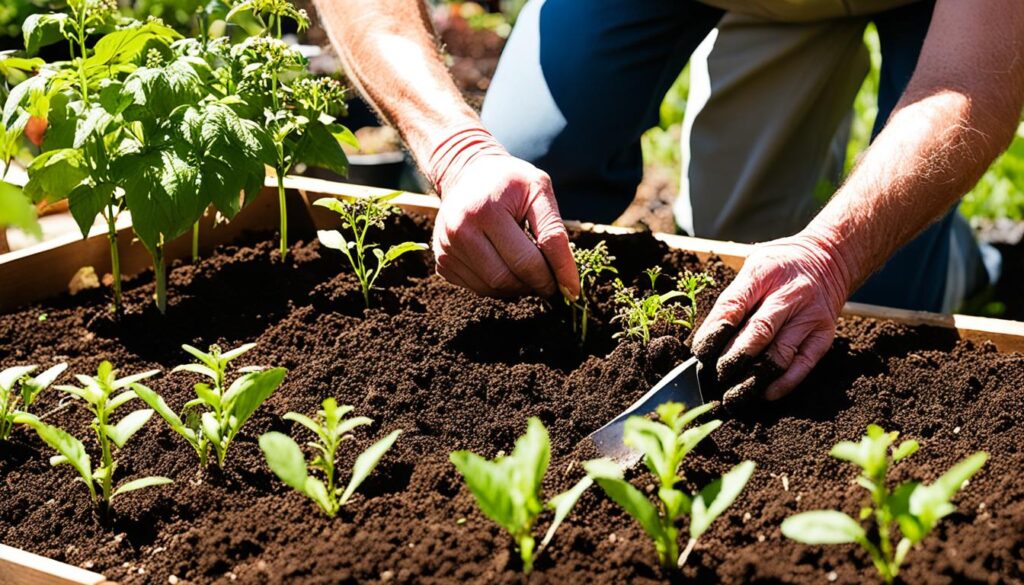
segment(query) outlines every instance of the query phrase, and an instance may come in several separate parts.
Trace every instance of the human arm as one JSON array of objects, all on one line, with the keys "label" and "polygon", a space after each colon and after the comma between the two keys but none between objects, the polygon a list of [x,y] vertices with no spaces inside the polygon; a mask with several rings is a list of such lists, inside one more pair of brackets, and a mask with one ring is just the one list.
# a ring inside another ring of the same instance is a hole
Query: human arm
[{"label": "human arm", "polygon": [[[433,245],[439,273],[453,282],[487,295],[525,294],[532,291],[550,296],[560,289],[568,297],[579,295],[579,282],[564,228],[547,174],[507,153],[483,127],[476,113],[465,103],[448,73],[435,42],[426,5],[420,0],[316,0],[317,9],[350,78],[379,113],[398,130],[442,200],[435,226]],[[533,241],[521,227],[528,220]]]},{"label": "human arm", "polygon": [[[728,368],[740,355],[755,356],[763,353],[785,372],[768,387],[766,395],[771,400],[785,395],[804,378],[832,344],[837,317],[847,297],[905,243],[938,218],[979,179],[991,162],[1007,147],[1018,124],[1024,95],[1024,6],[1014,0],[987,0],[976,2],[938,0],[914,76],[884,128],[840,190],[811,223],[797,235],[759,245],[733,283],[724,292],[694,337],[694,352],[705,361],[717,360],[722,378],[736,377]],[[729,326],[740,329],[732,336]]]}]

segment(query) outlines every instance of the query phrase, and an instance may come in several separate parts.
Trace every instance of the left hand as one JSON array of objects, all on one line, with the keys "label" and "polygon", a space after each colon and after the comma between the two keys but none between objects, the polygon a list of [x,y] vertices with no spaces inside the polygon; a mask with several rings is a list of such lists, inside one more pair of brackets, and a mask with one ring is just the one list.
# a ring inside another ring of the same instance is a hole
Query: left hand
[{"label": "left hand", "polygon": [[[835,335],[836,320],[850,292],[850,274],[834,246],[827,239],[805,232],[797,235],[757,245],[734,281],[726,288],[694,336],[694,354],[707,365],[716,364],[720,379],[726,380],[735,375],[731,366],[750,362],[762,353],[784,372],[765,390],[765,398],[775,400],[784,396],[803,380],[830,347]],[[743,380],[733,388],[751,384],[752,380]]]}]

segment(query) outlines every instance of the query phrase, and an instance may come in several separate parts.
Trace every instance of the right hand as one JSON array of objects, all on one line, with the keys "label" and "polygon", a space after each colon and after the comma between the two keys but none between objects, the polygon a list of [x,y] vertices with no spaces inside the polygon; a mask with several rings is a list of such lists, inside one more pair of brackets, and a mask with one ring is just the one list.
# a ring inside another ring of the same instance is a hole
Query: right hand
[{"label": "right hand", "polygon": [[[437,273],[453,283],[487,296],[509,296],[533,293],[552,297],[557,291],[575,301],[580,293],[580,283],[565,227],[560,216],[548,175],[531,165],[504,152],[489,152],[472,158],[444,185],[440,209],[435,222],[433,241]],[[523,220],[528,222],[532,240],[523,228]]]}]

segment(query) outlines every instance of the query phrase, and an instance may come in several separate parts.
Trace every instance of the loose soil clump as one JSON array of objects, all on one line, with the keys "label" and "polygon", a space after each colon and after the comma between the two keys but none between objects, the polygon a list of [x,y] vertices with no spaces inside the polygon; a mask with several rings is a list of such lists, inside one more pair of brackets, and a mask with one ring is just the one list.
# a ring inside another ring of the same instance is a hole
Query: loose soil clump
[{"label": "loose soil clump", "polygon": [[[213,467],[199,474],[195,453],[156,416],[122,454],[119,476],[166,475],[175,485],[124,495],[106,525],[69,469],[48,466],[49,450],[24,428],[0,448],[0,542],[92,569],[122,583],[167,583],[170,576],[192,583],[453,583],[652,583],[668,581],[707,583],[861,583],[876,579],[867,556],[854,546],[810,547],[783,539],[778,524],[792,512],[835,507],[855,515],[863,496],[852,467],[826,456],[832,443],[857,438],[872,421],[923,443],[920,453],[896,467],[894,480],[933,479],[957,460],[982,448],[993,458],[955,501],[957,509],[910,557],[901,576],[909,583],[1021,582],[1024,578],[1024,425],[1024,357],[956,340],[952,332],[857,319],[842,320],[833,349],[803,385],[786,400],[718,414],[726,423],[687,458],[687,488],[704,485],[745,458],[758,462],[756,474],[735,504],[713,524],[680,573],[659,570],[653,546],[636,523],[595,489],[589,490],[526,579],[506,535],[481,515],[447,456],[455,449],[470,449],[488,457],[510,449],[531,415],[539,417],[550,430],[554,453],[547,494],[566,488],[582,475],[578,460],[592,455],[580,441],[630,403],[688,354],[685,330],[664,327],[648,347],[613,341],[611,283],[603,279],[597,288],[588,345],[578,348],[562,300],[479,298],[434,276],[430,254],[407,255],[388,273],[365,313],[357,283],[338,253],[309,238],[293,245],[286,264],[279,263],[271,233],[220,250],[196,266],[178,265],[170,274],[170,304],[166,318],[152,310],[149,274],[126,284],[126,315],[113,318],[102,290],[66,296],[0,317],[0,365],[71,363],[70,373],[92,372],[101,359],[110,359],[127,374],[158,367],[165,375],[149,383],[177,410],[191,397],[196,378],[169,370],[189,359],[179,345],[259,343],[242,364],[288,367],[288,378],[235,439],[224,470]],[[357,453],[385,433],[400,427],[404,433],[351,503],[332,521],[271,475],[256,442],[264,431],[291,431],[284,412],[312,413],[329,394],[376,421],[342,452],[339,465],[349,469]],[[733,274],[724,265],[668,249],[649,235],[613,236],[573,235],[582,246],[606,239],[624,282],[643,283],[642,269],[658,264],[671,276],[685,269],[708,269],[719,284],[700,300],[702,315]],[[81,409],[61,407],[61,393],[48,391],[36,410],[96,448]],[[402,216],[389,226],[385,241],[429,241],[428,222]]]}]

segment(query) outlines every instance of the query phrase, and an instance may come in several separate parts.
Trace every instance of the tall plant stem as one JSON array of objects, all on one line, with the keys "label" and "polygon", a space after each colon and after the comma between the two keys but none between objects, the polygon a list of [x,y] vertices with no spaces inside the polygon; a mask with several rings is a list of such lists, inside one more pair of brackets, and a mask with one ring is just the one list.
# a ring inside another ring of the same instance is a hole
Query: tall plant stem
[{"label": "tall plant stem", "polygon": [[113,280],[114,300],[114,308],[116,313],[121,313],[123,309],[122,300],[121,275],[119,254],[116,225],[116,219],[112,210],[108,209],[106,216],[108,227],[108,240],[111,258],[111,267]]},{"label": "tall plant stem", "polygon": [[105,404],[101,403],[96,411],[97,417],[97,426],[96,431],[100,443],[101,449],[102,464],[106,472],[103,477],[101,484],[102,490],[102,498],[106,505],[109,512],[112,488],[113,460],[109,440],[104,431],[108,423],[108,415]]},{"label": "tall plant stem", "polygon": [[287,228],[288,224],[287,217],[287,209],[283,179],[283,172],[277,173],[277,183],[279,204],[280,220],[280,256],[282,263],[285,260],[288,249],[288,239]]},{"label": "tall plant stem", "polygon": [[199,262],[199,252],[198,248],[199,244],[199,222],[198,220],[193,224],[192,237],[192,262],[195,264]]},{"label": "tall plant stem", "polygon": [[156,304],[159,311],[163,314],[166,312],[166,270],[163,243],[157,245],[153,258],[156,283]]}]

